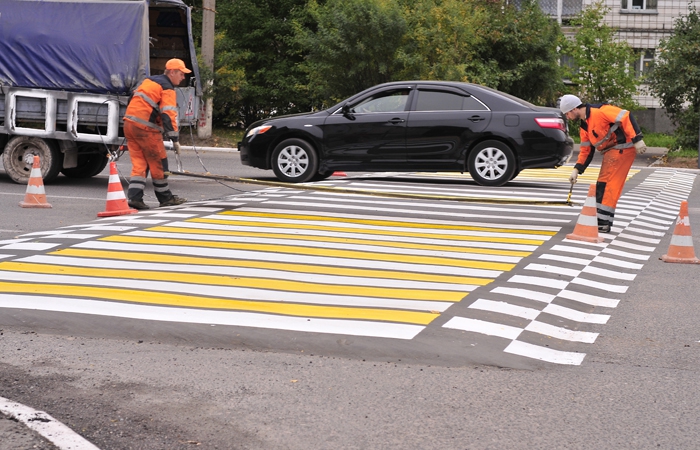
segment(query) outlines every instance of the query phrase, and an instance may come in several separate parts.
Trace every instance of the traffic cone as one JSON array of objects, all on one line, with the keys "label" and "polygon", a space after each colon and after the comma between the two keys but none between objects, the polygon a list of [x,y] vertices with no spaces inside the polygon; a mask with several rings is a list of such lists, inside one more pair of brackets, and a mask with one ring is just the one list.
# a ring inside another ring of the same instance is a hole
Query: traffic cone
[{"label": "traffic cone", "polygon": [[19,205],[24,208],[52,208],[52,205],[47,202],[45,192],[40,166],[40,157],[34,154],[33,161],[33,165],[31,170],[24,201],[20,201]]},{"label": "traffic cone", "polygon": [[332,176],[338,176],[345,177],[348,175],[344,172],[340,171],[337,171],[333,172]]},{"label": "traffic cone", "polygon": [[596,184],[590,184],[589,191],[573,233],[566,235],[567,240],[568,239],[599,243],[603,242],[604,238],[598,235],[597,211],[596,202]]},{"label": "traffic cone", "polygon": [[676,225],[667,254],[663,255],[661,258],[664,262],[679,263],[700,264],[700,260],[696,258],[694,250],[688,212],[688,201],[682,201],[680,207],[680,212],[676,222]]},{"label": "traffic cone", "polygon": [[129,207],[119,178],[115,161],[110,161],[110,172],[108,190],[106,205],[106,210],[97,214],[98,217],[105,217],[130,214],[137,213],[137,210]]}]

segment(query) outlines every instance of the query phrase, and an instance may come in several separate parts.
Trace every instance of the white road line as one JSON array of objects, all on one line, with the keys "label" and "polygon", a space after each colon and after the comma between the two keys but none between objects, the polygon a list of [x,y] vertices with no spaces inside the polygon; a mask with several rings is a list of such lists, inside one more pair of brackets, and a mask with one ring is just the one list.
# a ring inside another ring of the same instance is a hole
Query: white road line
[{"label": "white road line", "polygon": [[528,331],[559,339],[576,342],[589,343],[594,343],[599,334],[597,333],[571,330],[537,321],[533,321],[525,327],[525,331]]},{"label": "white road line", "polygon": [[99,450],[97,447],[45,412],[36,410],[25,405],[0,397],[0,411],[12,418],[17,420],[38,433],[46,439],[62,450]]},{"label": "white road line", "polygon": [[18,243],[8,244],[0,246],[0,249],[5,250],[17,250],[40,251],[45,251],[61,245],[57,243],[28,242],[22,242]]},{"label": "white road line", "polygon": [[235,266],[221,266],[161,263],[130,261],[126,262],[109,259],[71,257],[40,255],[35,255],[16,260],[20,262],[59,265],[75,267],[89,267],[109,269],[120,268],[132,270],[195,273],[211,275],[222,275],[238,277],[267,278],[300,281],[313,283],[409,289],[417,289],[443,291],[469,292],[475,290],[477,285],[402,280],[379,277],[368,277],[316,274],[312,272],[300,272],[282,270],[250,268]]},{"label": "white road line", "polygon": [[177,322],[194,324],[225,325],[282,330],[350,335],[411,340],[426,327],[419,325],[404,324],[358,320],[331,319],[283,316],[271,314],[213,310],[215,311],[172,307],[168,308],[112,302],[105,302],[67,297],[54,297],[31,295],[20,295],[4,294],[0,299],[0,307],[86,314],[166,322]]},{"label": "white road line", "polygon": [[552,363],[570,365],[580,365],[586,355],[585,353],[580,353],[560,351],[523,342],[517,340],[510,343],[503,352]]},{"label": "white road line", "polygon": [[[229,225],[214,224],[198,222],[171,222],[166,227],[176,227],[192,229],[254,233],[267,234],[292,234],[302,236],[311,236],[358,239],[370,241],[376,241],[380,245],[384,242],[401,242],[432,245],[448,245],[458,251],[460,247],[471,248],[480,248],[499,249],[515,251],[527,251],[531,252],[537,249],[537,245],[514,244],[456,240],[452,239],[423,237],[405,236],[394,234],[360,234],[353,232],[330,231],[314,229],[310,230],[295,227],[283,228],[278,227],[270,228],[261,228],[256,226],[246,225],[240,226],[235,224]],[[299,242],[305,242],[301,238]]]},{"label": "white road line", "polygon": [[496,278],[503,272],[495,270],[474,269],[452,266],[429,265],[359,259],[312,256],[271,252],[232,250],[225,250],[212,248],[164,245],[115,243],[103,241],[89,241],[75,244],[72,248],[82,248],[127,251],[209,257],[236,260],[251,260],[303,264],[324,265],[370,269],[425,273],[471,277]]},{"label": "white road line", "polygon": [[490,292],[504,294],[527,299],[547,303],[549,303],[554,300],[556,296],[549,294],[542,293],[542,292],[519,288],[497,287]]},{"label": "white road line", "polygon": [[571,280],[571,283],[585,286],[602,290],[609,292],[620,293],[624,293],[628,290],[629,286],[620,285],[616,285],[607,283],[598,282],[584,278],[578,277]]},{"label": "white road line", "polygon": [[433,310],[442,312],[454,303],[446,301],[412,300],[367,297],[331,294],[321,294],[239,287],[232,287],[201,284],[195,284],[159,281],[148,281],[136,279],[129,280],[114,278],[43,274],[37,279],[36,274],[20,272],[4,271],[0,270],[0,280],[13,282],[60,284],[82,286],[122,288],[147,291],[159,291],[185,295],[213,297],[223,299],[244,300],[281,303],[291,303],[356,307],[400,309],[423,311],[429,311]]},{"label": "white road line", "polygon": [[508,280],[508,282],[518,283],[560,289],[564,289],[568,285],[569,281],[563,281],[550,278],[537,277],[527,276],[515,275]]},{"label": "white road line", "polygon": [[469,308],[504,314],[524,318],[530,320],[534,320],[540,313],[540,311],[536,309],[518,306],[502,301],[494,301],[480,298],[470,305]]},{"label": "white road line", "polygon": [[625,273],[623,272],[604,269],[592,266],[587,266],[581,271],[584,273],[591,274],[603,277],[611,278],[619,280],[631,281],[636,278],[636,274]]},{"label": "white road line", "polygon": [[223,242],[232,242],[242,244],[252,244],[288,246],[340,250],[345,250],[387,255],[396,255],[400,257],[405,255],[431,257],[437,257],[456,260],[473,260],[517,264],[523,257],[484,254],[465,252],[413,249],[405,247],[387,247],[378,243],[370,245],[354,244],[346,244],[338,242],[328,243],[330,242],[283,238],[278,238],[214,235],[206,235],[190,233],[141,231],[133,231],[123,235],[150,238],[159,238],[185,240]]},{"label": "white road line", "polygon": [[610,315],[588,313],[584,313],[576,310],[558,305],[548,304],[543,310],[542,312],[560,317],[583,323],[606,324],[609,319]]},{"label": "white road line", "polygon": [[594,306],[598,306],[611,308],[615,308],[619,304],[619,300],[602,297],[578,292],[569,290],[562,290],[557,296],[589,305]]},{"label": "white road line", "polygon": [[521,334],[523,330],[519,328],[491,322],[461,317],[452,317],[443,327],[473,332],[487,335],[500,337],[508,339],[515,339]]}]

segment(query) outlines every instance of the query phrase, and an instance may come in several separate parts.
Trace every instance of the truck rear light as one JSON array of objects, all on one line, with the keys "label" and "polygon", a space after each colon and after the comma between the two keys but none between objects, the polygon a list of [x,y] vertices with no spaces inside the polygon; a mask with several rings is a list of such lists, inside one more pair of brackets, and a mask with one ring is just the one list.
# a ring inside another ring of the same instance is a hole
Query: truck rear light
[{"label": "truck rear light", "polygon": [[559,118],[535,118],[536,123],[543,128],[550,128],[559,129],[562,131],[566,132],[565,121]]}]

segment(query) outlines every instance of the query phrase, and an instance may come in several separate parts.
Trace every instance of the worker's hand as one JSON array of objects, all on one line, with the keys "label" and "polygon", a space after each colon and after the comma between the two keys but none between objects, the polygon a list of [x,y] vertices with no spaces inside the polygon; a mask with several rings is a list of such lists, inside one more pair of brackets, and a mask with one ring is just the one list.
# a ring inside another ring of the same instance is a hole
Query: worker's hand
[{"label": "worker's hand", "polygon": [[571,184],[575,184],[577,181],[577,180],[579,173],[577,169],[575,168],[574,168],[569,178],[569,180]]},{"label": "worker's hand", "polygon": [[173,148],[178,155],[180,154],[181,146],[180,148],[180,143],[178,141],[174,141],[176,142],[173,142]]},{"label": "worker's hand", "polygon": [[647,149],[647,147],[644,141],[642,140],[639,141],[634,144],[634,145],[637,154],[640,155],[644,154]]}]

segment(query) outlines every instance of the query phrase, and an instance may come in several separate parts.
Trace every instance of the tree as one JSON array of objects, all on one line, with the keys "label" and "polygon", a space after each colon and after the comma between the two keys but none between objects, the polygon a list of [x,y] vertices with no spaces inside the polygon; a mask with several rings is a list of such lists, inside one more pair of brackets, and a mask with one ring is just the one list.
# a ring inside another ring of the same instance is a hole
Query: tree
[{"label": "tree", "polygon": [[242,123],[246,125],[265,117],[308,110],[311,105],[309,97],[297,87],[306,83],[306,76],[300,69],[303,58],[292,50],[291,39],[293,32],[292,19],[304,6],[305,0],[237,0],[233,2],[217,2],[217,14],[214,74],[214,123],[230,125]]},{"label": "tree", "polygon": [[698,149],[698,130],[700,123],[700,59],[700,19],[695,8],[691,6],[687,15],[679,17],[675,22],[673,35],[669,38],[661,41],[658,48],[659,57],[656,62],[653,72],[649,75],[647,81],[651,92],[658,98],[670,117],[677,126],[675,148],[692,149]]},{"label": "tree", "polygon": [[545,15],[536,0],[523,0],[519,9],[512,5],[504,7],[500,2],[485,2],[490,12],[486,30],[486,46],[482,47],[478,54],[482,60],[493,64],[497,70],[497,84],[492,87],[534,103],[545,104],[554,104],[564,87],[563,80],[559,65],[558,43],[561,39],[561,30],[557,23]]},{"label": "tree", "polygon": [[579,96],[590,103],[609,102],[628,109],[638,109],[639,107],[633,98],[637,91],[638,84],[632,68],[636,58],[633,51],[626,42],[616,41],[616,30],[604,24],[603,19],[609,10],[600,1],[587,7],[571,23],[577,30],[572,40],[562,39],[562,53],[573,58],[574,66],[568,75],[577,88]]},{"label": "tree", "polygon": [[374,85],[393,80],[397,69],[397,53],[406,30],[406,22],[398,5],[395,0],[329,0],[324,4],[310,0],[305,8],[310,20],[305,25],[299,16],[295,22],[295,41],[298,46],[300,55],[304,55],[304,61],[301,67],[309,77],[305,89],[318,105],[328,105]]}]

